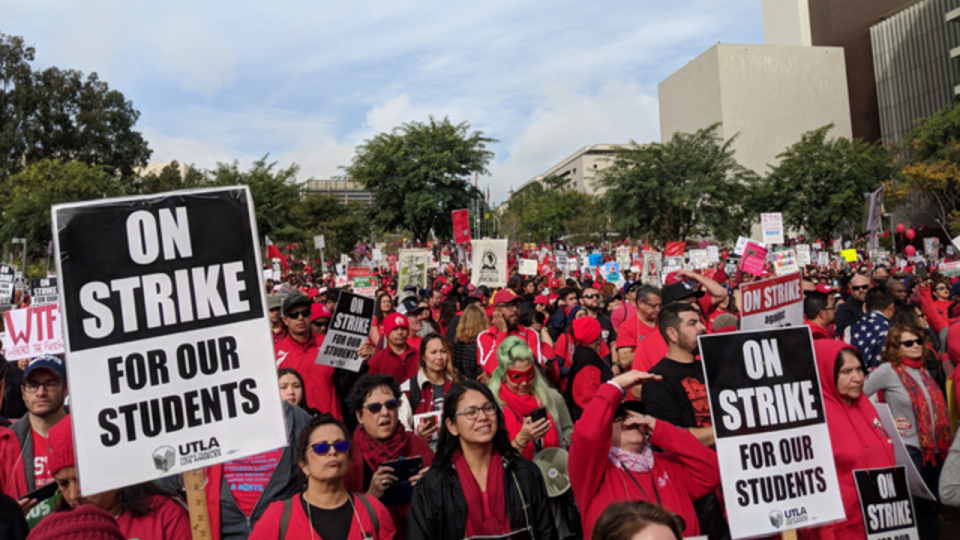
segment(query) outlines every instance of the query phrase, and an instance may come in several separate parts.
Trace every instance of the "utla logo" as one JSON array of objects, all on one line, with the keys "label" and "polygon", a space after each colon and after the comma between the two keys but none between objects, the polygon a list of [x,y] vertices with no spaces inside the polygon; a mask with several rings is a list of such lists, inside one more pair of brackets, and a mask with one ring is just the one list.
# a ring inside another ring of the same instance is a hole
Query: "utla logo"
[{"label": "utla logo", "polygon": [[212,436],[206,443],[202,440],[195,441],[179,445],[179,451],[181,456],[189,455],[194,453],[205,452],[215,448],[219,448],[220,446],[216,438]]}]

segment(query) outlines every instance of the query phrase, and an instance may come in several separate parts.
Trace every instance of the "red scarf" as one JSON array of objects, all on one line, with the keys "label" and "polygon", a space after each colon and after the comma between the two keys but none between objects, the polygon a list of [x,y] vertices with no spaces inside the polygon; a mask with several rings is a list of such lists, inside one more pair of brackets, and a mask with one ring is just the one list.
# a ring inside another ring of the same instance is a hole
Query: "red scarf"
[{"label": "red scarf", "polygon": [[[909,396],[916,416],[918,437],[923,457],[922,463],[936,465],[938,452],[944,458],[947,454],[951,444],[951,437],[945,401],[940,389],[930,376],[924,367],[922,358],[915,359],[901,358],[902,364],[894,368]],[[922,391],[916,381],[906,370],[904,366],[918,369],[930,400],[930,407],[928,407]],[[933,415],[931,420],[931,407]]]},{"label": "red scarf", "polygon": [[362,453],[365,462],[370,466],[372,471],[376,472],[382,463],[397,459],[402,453],[406,443],[406,432],[402,425],[398,424],[397,428],[393,436],[382,442],[375,441],[363,428],[361,424],[355,432],[355,440],[358,444]]},{"label": "red scarf", "polygon": [[491,536],[505,534],[510,532],[510,525],[506,514],[505,491],[504,487],[505,477],[502,458],[498,451],[494,447],[487,473],[486,485],[487,505],[484,505],[483,493],[467,462],[460,449],[454,451],[453,460],[461,485],[468,509],[466,528],[466,537],[478,536]]},{"label": "red scarf", "polygon": [[[499,396],[505,404],[505,426],[511,438],[515,438],[523,426],[523,417],[530,415],[531,411],[542,406],[533,393],[521,396],[510,391],[504,383],[500,388]],[[551,422],[551,427],[542,439],[542,448],[560,447],[560,440],[559,433],[552,415],[548,412],[547,418]],[[524,449],[523,456],[529,460],[533,459],[535,451],[535,445],[531,443]]]}]

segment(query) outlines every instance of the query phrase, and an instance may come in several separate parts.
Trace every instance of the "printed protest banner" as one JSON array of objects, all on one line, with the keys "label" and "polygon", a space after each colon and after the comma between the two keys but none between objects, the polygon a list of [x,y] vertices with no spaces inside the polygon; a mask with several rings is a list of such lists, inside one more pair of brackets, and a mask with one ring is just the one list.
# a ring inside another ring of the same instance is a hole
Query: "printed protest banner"
[{"label": "printed protest banner", "polygon": [[519,259],[519,275],[537,276],[537,271],[538,265],[537,260],[533,259]]},{"label": "printed protest banner", "polygon": [[478,287],[482,285],[489,287],[506,287],[507,267],[507,239],[485,239],[472,241],[473,253],[472,259],[473,267],[471,278],[471,283]]},{"label": "printed protest banner", "polygon": [[353,292],[358,295],[372,298],[375,296],[378,285],[378,282],[376,278],[368,277],[358,277],[353,279]]},{"label": "printed protest banner", "polygon": [[824,251],[820,251],[822,252],[818,252],[818,266],[825,267],[829,265],[829,253]]},{"label": "printed protest banner", "polygon": [[932,259],[939,258],[940,249],[940,245],[939,238],[935,237],[928,237],[924,239],[924,246],[926,255]]},{"label": "printed protest banner", "polygon": [[709,263],[714,264],[720,262],[720,258],[719,247],[710,245],[706,247],[708,258]]},{"label": "printed protest banner", "polygon": [[7,305],[13,302],[15,287],[15,269],[9,265],[0,265],[0,305]]},{"label": "printed protest banner", "polygon": [[802,280],[800,272],[755,282],[741,284],[740,291],[741,330],[757,330],[790,326],[804,326]]},{"label": "printed protest banner", "polygon": [[858,493],[868,540],[919,540],[915,517],[915,508],[907,486],[905,468],[900,466],[890,468],[876,469],[861,469],[853,471]]},{"label": "printed protest banner", "polygon": [[604,263],[602,273],[605,280],[619,286],[623,279],[621,272],[621,268],[619,262],[610,262]]},{"label": "printed protest banner", "polygon": [[851,263],[856,263],[858,259],[857,253],[856,249],[846,249],[841,251],[840,255],[846,262]]},{"label": "printed protest banner", "polygon": [[954,261],[956,262],[941,263],[939,268],[941,275],[948,277],[956,277],[960,276],[960,261]]},{"label": "printed protest banner", "polygon": [[907,487],[913,496],[935,501],[936,499],[926,484],[915,465],[897,429],[893,415],[886,403],[874,403],[875,409],[885,431],[892,440],[896,464],[905,467]]},{"label": "printed protest banner", "polygon": [[325,239],[324,235],[317,235],[313,237],[315,249],[319,250],[323,250],[325,247]]},{"label": "printed protest banner", "polygon": [[30,295],[31,293],[31,306],[39,306],[58,303],[57,278],[51,277],[31,280]]},{"label": "printed protest banner", "polygon": [[740,263],[740,269],[753,275],[758,276],[762,276],[765,262],[768,253],[768,249],[764,245],[748,240],[743,253]]},{"label": "printed protest banner", "polygon": [[731,537],[738,538],[774,535],[784,530],[820,526],[845,518],[823,401],[809,327],[703,335],[698,338],[716,441],[716,447]]},{"label": "printed protest banner", "polygon": [[369,277],[371,274],[371,268],[362,266],[358,266],[356,267],[347,267],[346,272],[346,276],[348,280],[352,282],[355,278],[362,277]]},{"label": "printed protest banner", "polygon": [[252,197],[246,185],[54,205],[52,215],[68,368],[77,469],[85,492],[98,493],[275,449],[287,444],[281,404],[276,388],[273,355]]},{"label": "printed protest banner", "polygon": [[742,236],[740,236],[735,246],[734,251],[734,255],[742,257],[745,249],[747,245],[747,243],[751,241],[750,239]]},{"label": "printed protest banner", "polygon": [[455,244],[463,244],[471,242],[471,235],[469,221],[469,211],[466,209],[452,211],[452,218]]},{"label": "printed protest banner", "polygon": [[797,263],[802,266],[807,266],[811,265],[811,252],[810,245],[806,244],[798,244],[793,247],[796,249]]},{"label": "printed protest banner", "polygon": [[317,357],[316,363],[356,372],[361,368],[363,361],[357,354],[357,350],[368,337],[374,314],[375,299],[341,291],[328,332],[324,340]]},{"label": "printed protest banner", "polygon": [[885,250],[876,250],[871,257],[871,262],[876,265],[879,264],[886,263],[890,255],[890,252]]},{"label": "printed protest banner", "polygon": [[710,263],[707,249],[694,249],[689,251],[690,264],[695,269],[705,269],[710,267]]},{"label": "printed protest banner", "polygon": [[628,246],[621,246],[616,249],[616,259],[619,264],[621,268],[626,268],[630,266],[631,260],[631,248]]},{"label": "printed protest banner", "polygon": [[557,249],[554,253],[557,268],[565,272],[569,272],[569,265],[568,252],[565,250]]},{"label": "printed protest banner", "polygon": [[641,276],[641,280],[642,284],[650,284],[659,287],[662,282],[661,278],[662,262],[662,256],[661,252],[643,251],[643,264]]},{"label": "printed protest banner", "polygon": [[61,317],[58,304],[50,304],[42,306],[35,306],[3,312],[5,327],[3,338],[4,354],[7,360],[16,360],[35,357],[44,354],[59,354],[64,352]]},{"label": "printed protest banner", "polygon": [[603,255],[600,253],[591,253],[588,258],[588,266],[591,268],[596,268],[603,264]]},{"label": "printed protest banner", "polygon": [[800,270],[795,251],[791,248],[774,252],[774,265],[777,276],[781,276],[793,273],[799,272]]},{"label": "printed protest banner", "polygon": [[570,254],[568,258],[568,273],[579,272],[580,268],[579,260],[580,260],[578,255],[574,254]]},{"label": "printed protest banner", "polygon": [[399,269],[398,276],[397,291],[402,291],[408,286],[414,286],[418,289],[425,289],[427,285],[427,272],[431,254],[429,250],[402,250],[399,251]]},{"label": "printed protest banner", "polygon": [[765,245],[778,244],[784,244],[784,239],[783,222],[781,213],[761,213],[761,222],[763,234],[763,241]]},{"label": "printed protest banner", "polygon": [[383,260],[382,250],[378,248],[374,248],[372,251],[372,256],[373,260],[378,262]]},{"label": "printed protest banner", "polygon": [[673,272],[677,271],[683,268],[683,257],[664,257],[663,262],[662,275],[664,279],[668,275]]}]

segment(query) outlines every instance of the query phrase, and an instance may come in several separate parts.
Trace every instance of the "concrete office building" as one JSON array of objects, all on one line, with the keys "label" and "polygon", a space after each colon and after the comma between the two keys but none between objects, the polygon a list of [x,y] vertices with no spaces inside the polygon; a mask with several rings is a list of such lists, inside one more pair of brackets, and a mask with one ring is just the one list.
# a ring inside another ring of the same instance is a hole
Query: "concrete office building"
[{"label": "concrete office building", "polygon": [[575,190],[585,193],[596,195],[604,193],[606,189],[598,185],[596,181],[598,172],[610,165],[614,150],[627,145],[599,144],[581,148],[543,173],[529,180],[517,188],[514,192],[515,194],[534,182],[539,182],[550,176],[557,176],[563,178],[566,182],[559,188],[567,190]]},{"label": "concrete office building", "polygon": [[750,45],[716,44],[658,85],[661,141],[668,141],[676,132],[691,133],[719,122],[721,135],[725,140],[737,135],[734,147],[738,163],[762,175],[777,162],[776,156],[798,141],[803,133],[833,123],[832,137],[850,137],[852,133],[842,49],[830,47],[812,47],[797,45]]},{"label": "concrete office building", "polygon": [[351,201],[357,201],[366,204],[372,204],[373,200],[373,196],[371,192],[364,190],[363,186],[357,182],[346,180],[309,180],[307,186],[307,194],[321,193],[333,195],[337,197],[341,204],[345,204]]},{"label": "concrete office building", "polygon": [[870,31],[881,134],[884,142],[900,143],[915,124],[917,119],[924,118],[954,103],[960,89],[960,45],[960,11],[957,0],[924,0],[903,9],[871,27]]}]

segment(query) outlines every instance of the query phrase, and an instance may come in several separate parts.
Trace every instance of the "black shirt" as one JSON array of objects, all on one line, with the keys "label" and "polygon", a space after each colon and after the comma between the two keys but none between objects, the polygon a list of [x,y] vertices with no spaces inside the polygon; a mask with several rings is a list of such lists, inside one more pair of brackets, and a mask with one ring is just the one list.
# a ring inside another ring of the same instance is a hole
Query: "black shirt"
[{"label": "black shirt", "polygon": [[347,540],[351,528],[354,522],[354,513],[349,494],[347,501],[339,507],[334,509],[323,509],[310,504],[301,496],[300,498],[304,511],[309,517],[312,526],[322,540]]},{"label": "black shirt", "polygon": [[642,400],[646,408],[646,413],[658,419],[664,420],[678,427],[687,428],[711,426],[709,403],[704,382],[704,374],[701,361],[697,361],[687,364],[664,358],[648,371],[662,376],[662,381],[649,380],[643,385]]}]

